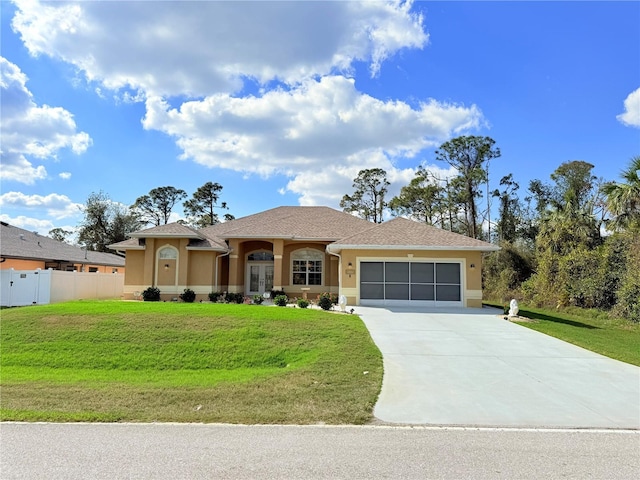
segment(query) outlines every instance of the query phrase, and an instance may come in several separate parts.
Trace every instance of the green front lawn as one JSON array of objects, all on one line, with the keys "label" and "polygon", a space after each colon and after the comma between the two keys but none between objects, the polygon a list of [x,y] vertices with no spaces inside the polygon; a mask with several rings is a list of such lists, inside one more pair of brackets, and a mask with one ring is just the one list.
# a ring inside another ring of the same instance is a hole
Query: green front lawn
[{"label": "green front lawn", "polygon": [[[594,310],[574,308],[560,311],[532,308],[520,304],[519,315],[536,321],[531,322],[518,322],[523,326],[543,333],[611,358],[635,365],[640,366],[640,324],[635,324],[625,320],[612,318],[605,312]],[[485,302],[485,304],[502,309],[502,305],[494,302]]]},{"label": "green front lawn", "polygon": [[361,424],[369,421],[382,382],[382,358],[359,317],[311,310],[248,305],[80,301],[60,304],[2,310],[0,322],[0,414],[2,420],[57,421],[145,421],[314,424]]}]

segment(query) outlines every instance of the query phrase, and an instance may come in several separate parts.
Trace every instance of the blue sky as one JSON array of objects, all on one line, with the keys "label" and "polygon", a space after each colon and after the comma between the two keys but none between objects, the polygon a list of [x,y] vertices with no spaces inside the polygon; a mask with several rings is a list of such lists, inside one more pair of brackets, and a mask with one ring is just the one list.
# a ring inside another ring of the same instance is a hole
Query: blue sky
[{"label": "blue sky", "polygon": [[[583,160],[595,165],[594,174],[613,181],[640,150],[640,3],[636,2],[170,2],[1,2],[2,112],[2,169],[0,173],[0,220],[45,234],[55,226],[73,230],[82,218],[82,205],[92,192],[104,191],[114,201],[129,205],[152,188],[171,185],[191,193],[208,181],[219,182],[230,213],[239,217],[281,205],[325,205],[337,208],[360,168],[385,168],[391,181],[390,197],[408,184],[418,166],[425,164],[441,175],[453,174],[434,160],[438,145],[458,135],[492,136],[503,155],[491,164],[492,189],[507,173],[513,173],[523,195],[530,179],[545,179],[564,161]],[[182,217],[181,208],[175,208],[174,221]]]}]

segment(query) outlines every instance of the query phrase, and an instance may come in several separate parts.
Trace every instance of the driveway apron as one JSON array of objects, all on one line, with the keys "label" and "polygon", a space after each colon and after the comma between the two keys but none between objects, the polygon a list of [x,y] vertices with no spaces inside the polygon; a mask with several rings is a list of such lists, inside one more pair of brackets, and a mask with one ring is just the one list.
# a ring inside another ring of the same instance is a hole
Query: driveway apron
[{"label": "driveway apron", "polygon": [[356,307],[384,358],[384,375],[381,393],[373,414],[385,423],[420,424],[568,428],[640,428],[640,368],[608,358],[505,320],[496,309],[425,309]]}]

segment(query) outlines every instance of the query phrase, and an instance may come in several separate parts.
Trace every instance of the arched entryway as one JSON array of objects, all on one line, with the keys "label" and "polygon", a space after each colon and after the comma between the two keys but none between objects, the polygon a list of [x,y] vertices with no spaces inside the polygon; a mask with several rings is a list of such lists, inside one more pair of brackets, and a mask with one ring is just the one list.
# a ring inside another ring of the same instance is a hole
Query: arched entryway
[{"label": "arched entryway", "polygon": [[160,287],[165,286],[176,286],[178,281],[178,249],[171,245],[166,245],[157,250],[156,266],[157,264],[155,284]]},{"label": "arched entryway", "polygon": [[266,292],[270,292],[273,288],[274,272],[274,257],[273,252],[262,250],[249,253],[246,258],[246,270],[245,295],[261,295]]}]

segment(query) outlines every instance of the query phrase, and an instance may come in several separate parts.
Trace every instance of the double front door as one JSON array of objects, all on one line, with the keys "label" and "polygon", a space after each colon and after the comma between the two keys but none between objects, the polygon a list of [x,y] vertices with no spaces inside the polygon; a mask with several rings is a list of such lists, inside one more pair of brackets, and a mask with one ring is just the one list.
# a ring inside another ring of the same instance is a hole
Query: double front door
[{"label": "double front door", "polygon": [[246,294],[249,295],[263,294],[266,292],[270,292],[273,288],[274,267],[273,262],[249,262],[247,265],[247,271]]}]

